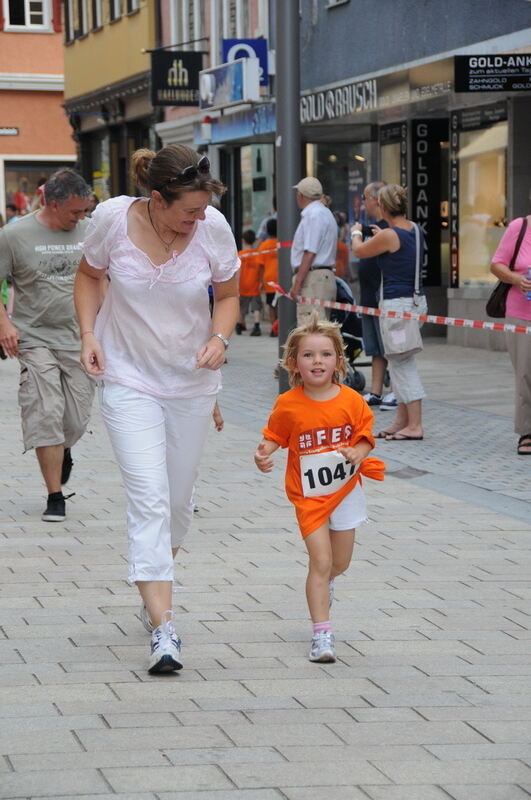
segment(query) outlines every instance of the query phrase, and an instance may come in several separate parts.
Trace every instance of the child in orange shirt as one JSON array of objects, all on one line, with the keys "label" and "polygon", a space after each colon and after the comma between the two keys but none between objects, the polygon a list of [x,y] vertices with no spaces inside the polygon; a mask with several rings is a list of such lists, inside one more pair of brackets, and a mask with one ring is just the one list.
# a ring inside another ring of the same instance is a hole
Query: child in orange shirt
[{"label": "child in orange shirt", "polygon": [[261,336],[260,322],[262,307],[260,271],[259,261],[256,252],[255,242],[256,236],[254,230],[248,229],[242,235],[243,249],[239,251],[241,262],[239,281],[240,307],[240,315],[236,327],[236,332],[239,336],[246,329],[245,318],[249,310],[253,313],[254,323],[250,336]]},{"label": "child in orange shirt", "polygon": [[255,463],[262,472],[271,472],[273,465],[272,453],[279,447],[287,447],[286,492],[294,506],[302,535],[309,554],[309,569],[306,584],[306,594],[313,627],[310,661],[331,662],[336,661],[335,642],[330,621],[334,579],[348,569],[352,557],[356,527],[366,520],[365,498],[360,484],[360,473],[382,481],[385,464],[377,459],[367,457],[375,443],[372,433],[373,414],[364,399],[354,391],[339,382],[345,371],[345,360],[339,326],[327,321],[320,321],[315,311],[309,323],[292,331],[287,340],[282,366],[288,371],[292,389],[278,397],[255,455]]},{"label": "child in orange shirt", "polygon": [[268,220],[266,225],[267,239],[262,242],[258,248],[259,253],[258,258],[260,266],[262,284],[266,293],[266,303],[268,307],[269,317],[272,328],[270,336],[277,336],[274,324],[277,318],[277,307],[272,305],[276,293],[267,283],[271,281],[278,283],[278,257],[277,220],[274,218]]}]

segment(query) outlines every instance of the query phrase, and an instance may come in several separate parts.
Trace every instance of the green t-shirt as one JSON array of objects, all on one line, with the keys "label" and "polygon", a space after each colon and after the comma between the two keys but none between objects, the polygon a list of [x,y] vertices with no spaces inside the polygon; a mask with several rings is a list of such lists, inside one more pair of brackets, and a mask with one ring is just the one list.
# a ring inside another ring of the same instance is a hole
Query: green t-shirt
[{"label": "green t-shirt", "polygon": [[43,346],[59,350],[79,350],[79,332],[73,304],[73,284],[76,271],[82,256],[81,246],[89,220],[80,220],[72,231],[53,231],[43,225],[31,214],[0,230],[0,280],[11,274],[15,295],[12,323],[19,329],[21,349]]}]

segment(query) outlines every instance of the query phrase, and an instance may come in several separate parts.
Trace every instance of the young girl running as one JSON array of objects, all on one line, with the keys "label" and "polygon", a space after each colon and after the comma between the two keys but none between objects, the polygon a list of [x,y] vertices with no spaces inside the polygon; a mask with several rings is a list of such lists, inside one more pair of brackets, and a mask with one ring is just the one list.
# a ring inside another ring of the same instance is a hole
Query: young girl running
[{"label": "young girl running", "polygon": [[288,371],[291,390],[278,397],[254,457],[257,468],[266,473],[271,472],[273,465],[272,453],[279,447],[287,447],[286,492],[295,509],[302,536],[309,554],[309,568],[306,584],[306,595],[313,627],[309,661],[332,662],[336,661],[335,642],[330,621],[334,579],[348,569],[352,557],[356,527],[366,520],[365,498],[360,484],[360,473],[382,481],[385,464],[379,460],[366,457],[374,446],[372,431],[373,414],[361,396],[339,382],[345,372],[345,361],[341,336],[337,324],[319,320],[315,312],[309,323],[292,331],[287,340],[282,366]]}]

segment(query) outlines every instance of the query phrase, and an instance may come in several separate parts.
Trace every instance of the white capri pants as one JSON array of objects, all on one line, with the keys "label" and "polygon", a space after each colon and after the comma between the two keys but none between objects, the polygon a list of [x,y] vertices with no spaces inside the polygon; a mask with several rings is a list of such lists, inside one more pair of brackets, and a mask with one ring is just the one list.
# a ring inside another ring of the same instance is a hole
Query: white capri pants
[{"label": "white capri pants", "polygon": [[[392,388],[398,402],[407,404],[417,400],[422,400],[426,395],[418,371],[415,354],[410,355],[387,356]],[[427,314],[427,299],[423,296],[419,298],[418,305],[414,305],[413,298],[395,298],[391,300],[384,300],[381,306],[383,310],[391,310],[422,314]]]},{"label": "white capri pants", "polygon": [[101,410],[123,479],[127,497],[127,515],[129,572],[128,579],[130,584],[140,581],[173,581],[173,567],[172,548],[181,544],[188,530],[193,513],[192,496],[216,398],[215,396],[162,399],[113,382],[104,382],[100,387],[100,400]]}]

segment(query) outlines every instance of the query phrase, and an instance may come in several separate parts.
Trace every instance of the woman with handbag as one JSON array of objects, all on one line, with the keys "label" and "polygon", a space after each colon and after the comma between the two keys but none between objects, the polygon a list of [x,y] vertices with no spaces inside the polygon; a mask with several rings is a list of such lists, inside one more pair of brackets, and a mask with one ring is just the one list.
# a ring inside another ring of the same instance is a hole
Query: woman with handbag
[{"label": "woman with handbag", "polygon": [[[377,262],[382,274],[380,309],[425,314],[427,310],[426,299],[420,285],[420,264],[424,246],[423,232],[406,217],[407,207],[406,190],[401,186],[390,184],[382,187],[378,193],[378,204],[383,218],[390,227],[383,229],[374,227],[374,236],[362,243],[362,229],[359,223],[353,225],[351,230],[353,254],[358,258],[379,257]],[[425,394],[417,369],[415,356],[422,348],[419,323],[415,320],[393,320],[382,317],[380,323],[384,348],[393,387],[398,403],[396,417],[392,424],[378,434],[376,438],[384,438],[388,441],[423,440],[422,413],[422,400]]]},{"label": "woman with handbag", "polygon": [[[501,290],[506,289],[505,312],[501,309],[498,316],[505,316],[507,323],[517,325],[531,325],[531,277],[529,273],[531,262],[531,216],[513,220],[507,228],[492,259],[491,272],[502,282]],[[517,455],[531,455],[531,336],[506,332],[506,342],[515,373],[515,431],[519,436]]]}]

